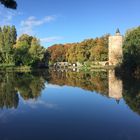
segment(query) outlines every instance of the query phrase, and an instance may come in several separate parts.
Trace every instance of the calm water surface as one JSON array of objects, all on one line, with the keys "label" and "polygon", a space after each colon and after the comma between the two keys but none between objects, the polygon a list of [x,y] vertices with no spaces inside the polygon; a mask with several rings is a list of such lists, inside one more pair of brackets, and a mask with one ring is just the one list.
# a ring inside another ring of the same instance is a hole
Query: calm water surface
[{"label": "calm water surface", "polygon": [[140,84],[139,80],[130,79],[125,81],[120,80],[115,77],[114,71],[96,71],[88,73],[89,72],[67,72],[45,71],[29,73],[4,72],[0,72],[0,140],[64,140],[134,140],[140,140]]}]

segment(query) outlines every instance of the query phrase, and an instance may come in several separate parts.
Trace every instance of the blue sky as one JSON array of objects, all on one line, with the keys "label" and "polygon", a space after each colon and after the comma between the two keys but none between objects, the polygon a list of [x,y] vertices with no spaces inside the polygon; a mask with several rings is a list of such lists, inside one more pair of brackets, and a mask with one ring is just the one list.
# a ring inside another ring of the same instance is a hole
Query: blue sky
[{"label": "blue sky", "polygon": [[78,42],[88,38],[94,38],[103,35],[107,33],[114,34],[115,30],[119,27],[123,35],[127,29],[140,25],[140,1],[138,0],[66,0],[17,0],[18,5],[18,9],[16,10],[7,9],[0,5],[0,25],[14,25],[17,27],[18,35],[20,35],[23,33],[27,33],[35,36],[41,39],[42,45],[47,47],[53,44],[58,43]]}]

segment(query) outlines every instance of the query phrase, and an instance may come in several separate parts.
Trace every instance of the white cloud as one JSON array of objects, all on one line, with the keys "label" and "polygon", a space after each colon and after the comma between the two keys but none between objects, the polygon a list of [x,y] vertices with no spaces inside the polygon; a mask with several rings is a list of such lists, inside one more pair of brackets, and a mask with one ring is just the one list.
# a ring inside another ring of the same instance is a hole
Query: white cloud
[{"label": "white cloud", "polygon": [[57,105],[52,103],[49,103],[45,101],[41,100],[29,99],[31,100],[24,101],[23,99],[23,103],[33,109],[35,109],[39,107],[40,106],[42,106],[48,109],[56,109],[57,107]]},{"label": "white cloud", "polygon": [[56,89],[57,88],[58,89],[62,87],[58,85],[49,84],[45,84],[45,87],[48,88],[55,88]]},{"label": "white cloud", "polygon": [[38,26],[51,21],[54,20],[54,17],[50,16],[48,16],[40,20],[37,20],[36,17],[32,16],[31,15],[28,19],[27,17],[27,20],[21,22],[21,26],[29,26],[33,27],[34,26]]},{"label": "white cloud", "polygon": [[3,109],[0,113],[0,123],[4,123],[4,124],[9,122],[10,121],[9,116],[11,119],[11,115],[12,117],[18,114],[18,110],[13,108],[9,109]]},{"label": "white cloud", "polygon": [[54,16],[47,16],[41,19],[37,19],[36,17],[32,16],[29,17],[25,20],[21,21],[20,26],[21,24],[21,30],[20,28],[21,33],[33,34],[33,31],[34,27],[43,25],[44,24],[48,23],[56,19],[55,18]]},{"label": "white cloud", "polygon": [[16,16],[21,15],[21,13],[14,10],[11,10],[0,6],[0,26],[6,25],[10,25],[13,23],[11,23],[13,18]]},{"label": "white cloud", "polygon": [[52,36],[54,37],[50,37],[42,38],[40,39],[41,43],[51,43],[56,41],[59,40],[63,39],[63,37],[59,36]]}]

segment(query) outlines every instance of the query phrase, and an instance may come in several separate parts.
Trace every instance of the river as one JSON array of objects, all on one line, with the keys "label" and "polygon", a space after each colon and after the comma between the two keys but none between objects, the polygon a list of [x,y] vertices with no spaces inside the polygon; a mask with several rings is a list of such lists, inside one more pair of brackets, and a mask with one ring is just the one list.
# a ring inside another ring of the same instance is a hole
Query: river
[{"label": "river", "polygon": [[94,71],[90,72],[69,71],[43,70],[42,71],[26,72],[0,72],[0,140],[64,140],[134,140],[140,140],[140,84],[139,80],[133,79],[122,80],[116,77],[113,70]]}]

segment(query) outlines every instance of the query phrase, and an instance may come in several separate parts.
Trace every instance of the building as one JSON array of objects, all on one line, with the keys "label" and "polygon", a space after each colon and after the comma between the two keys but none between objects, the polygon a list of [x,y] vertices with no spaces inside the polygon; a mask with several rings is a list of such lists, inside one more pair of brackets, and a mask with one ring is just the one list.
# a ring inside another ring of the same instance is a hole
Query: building
[{"label": "building", "polygon": [[119,29],[117,29],[116,34],[114,36],[110,36],[109,39],[109,53],[108,51],[109,55],[108,53],[109,59],[109,65],[114,65],[115,66],[120,63],[122,62],[123,54],[122,45],[123,47],[123,37],[120,33]]},{"label": "building", "polygon": [[82,64],[78,62],[74,63],[64,62],[56,62],[54,65],[55,68],[60,68],[73,67],[81,67],[82,65]]}]

